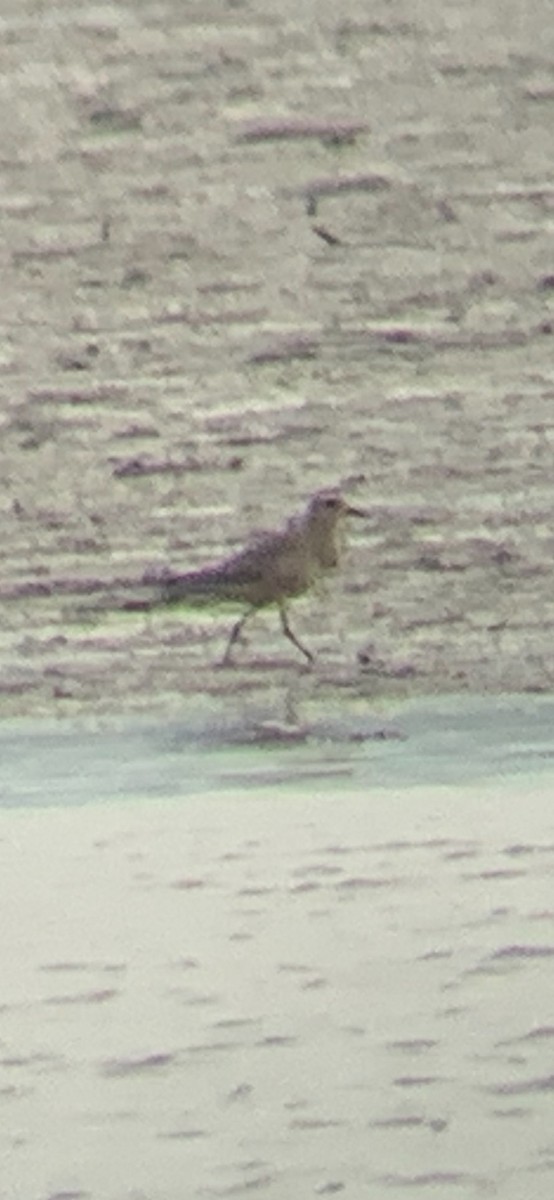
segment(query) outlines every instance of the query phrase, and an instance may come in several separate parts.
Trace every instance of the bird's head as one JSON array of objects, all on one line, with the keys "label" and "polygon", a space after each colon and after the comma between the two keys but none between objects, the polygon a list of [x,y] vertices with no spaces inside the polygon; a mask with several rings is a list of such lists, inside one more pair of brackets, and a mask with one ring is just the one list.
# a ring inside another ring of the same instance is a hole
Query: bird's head
[{"label": "bird's head", "polygon": [[347,503],[338,489],[328,488],[317,492],[310,500],[301,520],[304,528],[304,535],[310,546],[312,558],[318,565],[318,569],[324,572],[334,569],[338,564],[343,543],[344,518],[350,516],[364,517],[368,514]]},{"label": "bird's head", "polygon": [[338,488],[327,488],[319,491],[313,495],[309,502],[307,512],[310,522],[329,528],[336,526],[341,519],[347,516],[353,516],[362,518],[367,517],[368,513],[349,504],[342,495]]}]

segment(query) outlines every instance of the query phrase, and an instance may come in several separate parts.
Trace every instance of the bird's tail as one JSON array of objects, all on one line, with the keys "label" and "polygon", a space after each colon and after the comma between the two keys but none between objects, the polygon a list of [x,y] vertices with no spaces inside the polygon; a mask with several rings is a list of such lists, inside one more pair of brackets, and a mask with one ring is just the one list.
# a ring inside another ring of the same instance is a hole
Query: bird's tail
[{"label": "bird's tail", "polygon": [[215,566],[180,574],[164,571],[159,572],[147,571],[141,579],[120,581],[100,596],[89,598],[79,609],[79,616],[94,619],[110,613],[149,613],[161,608],[179,606],[202,607],[227,598],[220,567]]},{"label": "bird's tail", "polygon": [[213,604],[215,602],[237,599],[236,590],[230,580],[226,564],[217,564],[194,571],[167,576],[161,585],[160,603],[168,606],[187,605],[194,607]]}]

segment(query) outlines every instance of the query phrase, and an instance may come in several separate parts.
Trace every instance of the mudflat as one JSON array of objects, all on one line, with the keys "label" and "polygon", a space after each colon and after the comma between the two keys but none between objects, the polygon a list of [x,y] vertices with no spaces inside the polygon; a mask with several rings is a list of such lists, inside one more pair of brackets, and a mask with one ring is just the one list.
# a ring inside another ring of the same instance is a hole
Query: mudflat
[{"label": "mudflat", "polygon": [[311,689],[350,689],[354,696],[430,691],[547,691],[552,687],[553,557],[552,405],[554,400],[552,230],[552,22],[548,5],[404,3],[282,3],[274,10],[265,1],[88,5],[62,0],[46,12],[27,0],[13,0],[2,8],[2,287],[0,297],[0,554],[1,558],[0,713],[40,715],[178,706],[183,694],[230,697],[284,686],[298,668],[271,612],[259,617],[235,673],[214,670],[229,628],[227,616],[122,620],[108,611],[92,620],[83,602],[161,565],[190,569],[238,545],[253,527],[277,525],[320,486],[340,483],[373,517],[354,533],[344,570],[331,594],[298,604],[294,625],[319,653]]}]

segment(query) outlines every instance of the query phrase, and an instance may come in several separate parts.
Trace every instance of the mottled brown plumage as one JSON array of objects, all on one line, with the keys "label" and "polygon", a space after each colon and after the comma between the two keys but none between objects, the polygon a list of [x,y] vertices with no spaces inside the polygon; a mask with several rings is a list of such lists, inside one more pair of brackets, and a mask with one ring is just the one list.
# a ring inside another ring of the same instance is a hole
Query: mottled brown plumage
[{"label": "mottled brown plumage", "polygon": [[246,605],[246,610],[232,628],[223,660],[223,664],[230,664],[232,649],[249,617],[259,609],[273,605],[278,607],[283,633],[310,662],[314,656],[298,639],[290,628],[286,607],[287,601],[308,591],[325,574],[337,567],[340,556],[341,526],[344,518],[349,515],[362,517],[366,515],[363,511],[350,506],[336,489],[325,489],[312,496],[304,510],[290,518],[282,530],[259,534],[243,549],[222,560],[201,569],[183,573],[167,571],[159,582],[156,593],[152,600],[128,604],[123,607],[147,609],[163,606],[205,605],[233,603]]}]

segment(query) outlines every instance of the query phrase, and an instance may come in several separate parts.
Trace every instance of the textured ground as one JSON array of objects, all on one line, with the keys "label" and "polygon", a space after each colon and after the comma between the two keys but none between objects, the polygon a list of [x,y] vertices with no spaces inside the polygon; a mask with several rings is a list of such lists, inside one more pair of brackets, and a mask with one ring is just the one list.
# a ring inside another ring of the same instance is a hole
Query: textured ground
[{"label": "textured ground", "polygon": [[[50,807],[0,811],[0,865],[2,882],[0,1049],[2,1200],[238,1200],[337,1197],[341,1200],[482,1200],[551,1200],[553,1192],[552,1097],[552,773],[521,785],[508,775],[498,785],[460,788],[354,788],[313,783],[285,788],[256,786],[187,796],[185,783],[175,800],[75,804],[82,795],[75,767],[72,803]],[[26,749],[31,763],[37,746],[29,738]]]},{"label": "textured ground", "polygon": [[340,482],[375,515],[356,535],[342,579],[327,601],[317,597],[297,609],[297,630],[318,649],[321,664],[307,688],[341,686],[372,697],[392,691],[546,689],[552,688],[554,311],[552,130],[554,112],[553,25],[547,3],[375,3],[284,0],[275,11],[263,0],[84,5],[66,0],[45,9],[29,0],[4,0],[0,54],[2,196],[0,527],[1,572],[0,713],[10,714],[176,705],[183,694],[261,692],[294,676],[292,648],[278,640],[276,619],[260,616],[236,672],[213,671],[229,618],[85,623],[75,614],[80,588],[139,574],[151,564],[195,565],[227,548],[254,526],[272,526],[321,484]]}]

